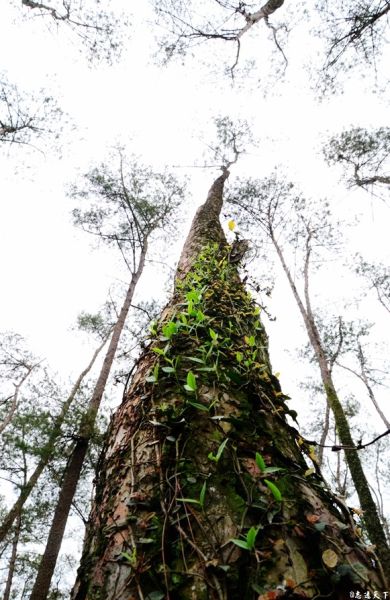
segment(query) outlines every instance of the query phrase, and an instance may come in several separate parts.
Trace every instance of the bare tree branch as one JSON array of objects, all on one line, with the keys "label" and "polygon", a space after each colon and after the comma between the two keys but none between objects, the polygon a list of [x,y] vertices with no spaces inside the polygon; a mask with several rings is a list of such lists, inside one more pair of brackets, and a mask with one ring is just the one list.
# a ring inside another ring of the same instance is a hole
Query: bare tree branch
[{"label": "bare tree branch", "polygon": [[227,42],[233,42],[236,46],[235,58],[229,70],[233,79],[234,71],[239,61],[241,46],[241,41],[245,34],[262,21],[272,30],[274,42],[277,48],[281,53],[286,64],[287,60],[276,34],[280,28],[270,24],[269,17],[284,5],[284,0],[270,0],[264,4],[257,10],[251,11],[246,3],[240,0],[233,3],[214,0],[220,10],[210,15],[208,11],[206,16],[199,13],[199,9],[186,4],[170,0],[166,0],[155,5],[157,13],[170,28],[170,34],[162,45],[165,51],[167,61],[175,54],[184,54],[193,41],[202,41],[221,40]]},{"label": "bare tree branch", "polygon": [[323,38],[327,39],[328,45],[323,71],[328,83],[332,83],[340,73],[364,61],[376,70],[376,62],[382,51],[388,31],[390,8],[389,0],[316,0],[316,6],[322,18],[323,23],[318,32]]},{"label": "bare tree branch", "polygon": [[0,424],[0,434],[2,434],[6,427],[10,424],[15,413],[18,407],[20,389],[31,373],[41,362],[35,364],[30,366],[25,366],[26,372],[18,382],[17,384],[14,384],[15,389],[14,393],[11,397],[12,401],[7,413],[3,420]]},{"label": "bare tree branch", "polygon": [[82,0],[78,2],[74,0],[62,0],[62,10],[51,3],[49,4],[32,0],[21,0],[22,6],[36,13],[42,17],[48,16],[57,24],[65,24],[80,39],[89,52],[89,60],[104,60],[110,63],[120,55],[122,48],[124,31],[130,26],[124,13],[117,15],[107,7],[103,11],[88,0]]},{"label": "bare tree branch", "polygon": [[15,144],[26,144],[34,147],[30,140],[39,139],[53,134],[59,130],[59,118],[62,114],[52,97],[45,95],[45,91],[41,90],[35,95],[29,95],[20,91],[16,85],[10,83],[4,75],[0,75],[0,143]]},{"label": "bare tree branch", "polygon": [[360,127],[344,131],[340,134],[329,139],[323,150],[325,159],[330,165],[341,164],[345,167],[344,175],[348,185],[360,187],[365,189],[377,184],[390,186],[390,177],[389,173],[390,165],[390,128],[384,126],[371,131]]}]

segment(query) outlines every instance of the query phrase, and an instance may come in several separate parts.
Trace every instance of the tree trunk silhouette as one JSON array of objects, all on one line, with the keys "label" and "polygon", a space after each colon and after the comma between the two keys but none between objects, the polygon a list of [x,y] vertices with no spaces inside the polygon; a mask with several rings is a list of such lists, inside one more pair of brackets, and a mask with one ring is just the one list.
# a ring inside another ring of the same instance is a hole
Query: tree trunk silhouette
[{"label": "tree trunk silhouette", "polygon": [[35,582],[31,593],[30,600],[46,600],[62,541],[69,513],[93,431],[97,414],[114,359],[120,338],[133,297],[136,286],[144,268],[147,245],[146,240],[141,250],[139,262],[136,270],[132,275],[125,299],[114,327],[110,342],[85,416],[81,425],[77,439],[64,474],[59,496],[44,553],[41,560]]},{"label": "tree trunk silhouette", "polygon": [[334,384],[331,366],[327,358],[315,320],[314,314],[312,309],[309,291],[309,267],[311,250],[309,234],[306,243],[306,254],[304,272],[304,297],[305,303],[303,303],[286,262],[281,248],[271,230],[271,240],[275,248],[304,322],[308,337],[314,352],[316,362],[319,368],[322,382],[328,405],[333,413],[340,441],[345,448],[345,457],[359,500],[361,508],[364,513],[364,522],[371,541],[375,546],[388,580],[390,580],[390,551],[374,499],[357,450],[351,434],[348,420]]},{"label": "tree trunk silhouette", "polygon": [[20,513],[17,517],[15,525],[14,534],[12,541],[12,546],[11,555],[9,560],[7,578],[5,587],[4,591],[3,600],[10,600],[11,596],[11,592],[13,579],[15,572],[17,561],[17,554],[19,541],[21,530],[21,518]]},{"label": "tree trunk silhouette", "polygon": [[259,311],[240,280],[219,221],[224,184],[230,172],[225,169],[212,185],[207,199],[197,212],[180,259],[174,293],[153,333],[154,338],[144,352],[129,389],[111,422],[99,463],[95,498],[87,529],[82,559],[71,600],[255,600],[321,598],[346,599],[352,590],[372,593],[387,588],[384,573],[375,555],[364,547],[348,508],[327,489],[320,475],[309,468],[304,455],[310,451],[297,431],[287,423],[288,406],[269,362],[267,336],[259,319]]},{"label": "tree trunk silhouette", "polygon": [[0,526],[0,542],[3,541],[18,515],[20,515],[23,507],[30,495],[44,470],[52,459],[55,451],[55,445],[61,434],[61,429],[67,415],[85,377],[92,368],[100,352],[106,343],[109,336],[107,336],[93,354],[91,361],[87,366],[80,374],[72,388],[71,392],[62,407],[61,411],[54,421],[52,430],[50,432],[48,440],[42,450],[41,457],[32,473],[25,484],[21,488],[18,498],[3,519]]}]

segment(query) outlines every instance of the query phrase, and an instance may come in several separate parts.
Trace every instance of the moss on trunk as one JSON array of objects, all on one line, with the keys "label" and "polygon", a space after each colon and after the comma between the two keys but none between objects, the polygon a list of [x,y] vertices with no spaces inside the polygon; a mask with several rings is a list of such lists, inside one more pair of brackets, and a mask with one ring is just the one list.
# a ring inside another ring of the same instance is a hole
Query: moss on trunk
[{"label": "moss on trunk", "polygon": [[153,327],[153,339],[143,355],[129,392],[112,420],[100,463],[96,495],[73,600],[244,599],[348,597],[350,591],[372,591],[385,589],[375,557],[366,550],[349,513],[325,487],[320,475],[308,470],[301,438],[285,419],[290,410],[269,362],[267,337],[259,318],[259,308],[253,303],[229,261],[230,247],[222,241],[203,246],[184,278],[178,281],[173,301],[164,312],[164,319]]}]

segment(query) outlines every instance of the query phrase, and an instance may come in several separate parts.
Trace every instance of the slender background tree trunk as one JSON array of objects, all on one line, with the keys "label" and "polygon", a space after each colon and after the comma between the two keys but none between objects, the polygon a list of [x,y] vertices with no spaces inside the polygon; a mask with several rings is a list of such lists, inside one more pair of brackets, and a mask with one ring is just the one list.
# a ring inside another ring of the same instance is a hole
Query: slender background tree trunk
[{"label": "slender background tree trunk", "polygon": [[11,596],[11,592],[12,584],[16,566],[17,557],[17,553],[20,535],[21,525],[21,518],[20,513],[17,517],[15,525],[14,534],[12,541],[12,549],[10,558],[8,566],[8,570],[6,584],[4,591],[3,600],[10,600]]},{"label": "slender background tree trunk", "polygon": [[67,399],[64,403],[61,411],[57,418],[56,418],[49,436],[49,440],[42,450],[42,456],[28,480],[22,488],[18,498],[2,521],[0,528],[0,542],[3,541],[17,516],[20,515],[22,509],[38,481],[42,473],[52,458],[55,448],[55,444],[61,434],[61,428],[72,404],[86,375],[90,372],[100,352],[103,348],[107,341],[107,337],[100,346],[96,350],[88,366],[81,372],[74,385]]},{"label": "slender background tree trunk", "polygon": [[147,245],[145,240],[141,253],[137,270],[133,273],[127,293],[117,321],[114,327],[110,343],[83,422],[80,429],[79,435],[66,468],[59,496],[45,549],[31,594],[30,600],[46,600],[62,541],[68,517],[92,434],[97,414],[118,346],[121,333],[133,299],[135,289],[144,267]]},{"label": "slender background tree trunk", "polygon": [[348,447],[345,451],[345,456],[364,516],[364,520],[370,540],[375,546],[388,580],[390,581],[390,551],[376,505],[371,493],[370,488],[351,434],[347,418],[335,388],[332,375],[316,324],[310,300],[309,287],[310,237],[307,241],[306,256],[304,271],[304,290],[305,306],[299,294],[281,249],[271,230],[271,239],[276,251],[303,319],[304,323],[319,369],[327,401],[333,413],[341,445]]}]

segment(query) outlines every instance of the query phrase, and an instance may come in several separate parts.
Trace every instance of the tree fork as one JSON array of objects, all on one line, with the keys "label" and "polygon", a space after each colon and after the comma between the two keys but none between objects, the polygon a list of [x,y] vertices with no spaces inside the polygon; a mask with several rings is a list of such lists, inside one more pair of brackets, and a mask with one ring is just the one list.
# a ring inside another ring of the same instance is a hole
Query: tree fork
[{"label": "tree fork", "polygon": [[272,373],[268,355],[267,337],[259,318],[259,310],[249,296],[229,259],[229,248],[219,222],[224,183],[228,176],[226,168],[211,188],[205,204],[197,211],[180,260],[174,295],[153,333],[154,338],[141,357],[132,383],[110,425],[99,463],[96,492],[72,600],[216,600],[289,598],[295,599],[327,597],[344,600],[351,590],[363,592],[382,591],[386,586],[378,561],[363,545],[348,509],[341,509],[319,475],[309,470],[303,454],[304,444],[285,420],[289,410],[277,379]]}]

